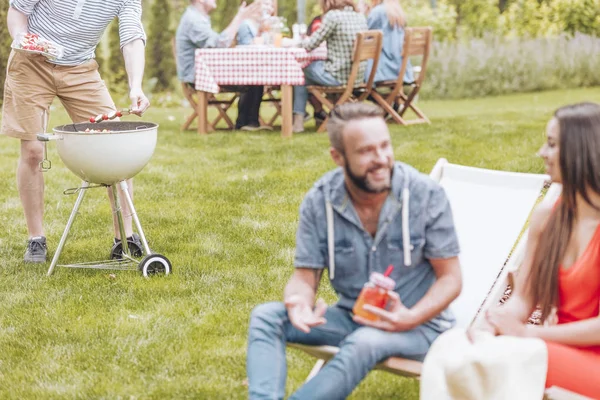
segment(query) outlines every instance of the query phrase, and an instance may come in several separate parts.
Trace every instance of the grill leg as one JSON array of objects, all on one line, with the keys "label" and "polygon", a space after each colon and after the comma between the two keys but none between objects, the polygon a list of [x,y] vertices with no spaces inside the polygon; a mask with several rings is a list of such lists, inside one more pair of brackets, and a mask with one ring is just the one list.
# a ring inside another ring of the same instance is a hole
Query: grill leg
[{"label": "grill leg", "polygon": [[84,181],[81,187],[73,209],[71,213],[64,231],[52,260],[51,264],[47,273],[47,277],[48,276],[52,275],[54,269],[57,264],[58,260],[66,241],[69,232],[82,201],[85,194],[86,190],[89,186],[88,182]]},{"label": "grill leg", "polygon": [[111,185],[111,190],[113,195],[115,212],[116,212],[120,235],[121,236],[122,250],[123,254],[131,259],[131,253],[127,241],[127,237],[125,231],[123,219],[123,214],[117,190],[117,184]]},{"label": "grill leg", "polygon": [[140,222],[134,207],[133,202],[130,195],[128,191],[128,186],[126,180],[120,182],[120,186],[122,191],[123,192],[130,211],[141,239],[145,251],[147,255],[151,253]]}]

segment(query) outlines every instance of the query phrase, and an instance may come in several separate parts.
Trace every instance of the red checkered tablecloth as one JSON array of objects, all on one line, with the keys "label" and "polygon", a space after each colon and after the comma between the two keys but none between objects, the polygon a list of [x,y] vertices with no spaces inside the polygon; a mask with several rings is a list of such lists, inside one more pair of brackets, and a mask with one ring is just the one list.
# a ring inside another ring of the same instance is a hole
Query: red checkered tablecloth
[{"label": "red checkered tablecloth", "polygon": [[322,46],[310,52],[300,48],[280,48],[261,46],[240,46],[234,48],[212,49],[197,49],[195,55],[195,86],[197,90],[213,93],[219,93],[219,85],[303,85],[305,81],[302,69],[315,60],[325,60],[327,56],[326,46]]}]

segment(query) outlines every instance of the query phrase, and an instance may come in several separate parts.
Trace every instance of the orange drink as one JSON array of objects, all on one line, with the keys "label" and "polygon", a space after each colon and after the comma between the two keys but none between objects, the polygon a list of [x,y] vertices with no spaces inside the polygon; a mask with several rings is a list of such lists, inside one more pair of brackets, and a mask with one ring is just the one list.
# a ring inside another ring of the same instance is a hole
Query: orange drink
[{"label": "orange drink", "polygon": [[389,267],[385,275],[377,272],[372,273],[368,282],[364,286],[359,295],[352,310],[354,314],[369,320],[374,321],[379,320],[378,316],[364,309],[363,306],[367,304],[378,308],[385,309],[388,299],[388,291],[394,289],[395,285],[395,281],[387,276],[392,271]]}]

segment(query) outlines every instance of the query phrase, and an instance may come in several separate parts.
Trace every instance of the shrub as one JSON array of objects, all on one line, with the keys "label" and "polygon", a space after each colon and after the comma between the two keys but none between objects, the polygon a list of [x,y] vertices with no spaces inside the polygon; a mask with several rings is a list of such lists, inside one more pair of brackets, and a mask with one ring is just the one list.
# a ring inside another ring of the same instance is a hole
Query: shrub
[{"label": "shrub", "polygon": [[117,96],[122,97],[128,92],[128,82],[122,54],[120,47],[120,42],[118,20],[114,19],[111,23],[108,29],[109,34],[108,39],[109,55],[106,61],[107,67],[105,71],[109,71],[108,75],[108,79],[106,79],[107,85],[110,90],[113,97]]},{"label": "shrub", "polygon": [[538,0],[515,0],[500,17],[500,25],[503,32],[506,36],[513,37],[528,37],[533,38],[543,36],[559,35],[561,29],[558,16],[552,4],[545,2],[540,3]]},{"label": "shrub", "polygon": [[461,0],[457,2],[457,8],[459,27],[463,35],[470,38],[475,37],[482,37],[487,33],[496,32],[498,28],[499,16],[498,0]]},{"label": "shrub", "polygon": [[6,72],[8,57],[10,53],[11,49],[10,47],[12,40],[9,33],[7,25],[5,22],[7,18],[7,13],[9,5],[9,0],[0,0],[0,105],[2,104],[4,92],[4,84],[6,76]]},{"label": "shrub", "polygon": [[409,26],[413,27],[422,26],[432,26],[433,30],[434,40],[439,41],[448,41],[456,39],[456,27],[457,15],[455,7],[444,0],[438,0],[435,10],[431,8],[427,2],[423,2],[407,1],[402,3],[406,13]]},{"label": "shrub", "polygon": [[170,27],[168,21],[170,21],[171,8],[168,0],[155,0],[151,10],[151,19],[146,53],[147,63],[147,77],[156,79],[153,92],[161,92],[166,91],[172,88],[171,82],[176,73],[172,47],[172,39],[174,35],[173,31]]},{"label": "shrub", "polygon": [[553,5],[554,9],[558,16],[562,30],[572,34],[578,32],[591,35],[600,36],[600,0],[554,0]]},{"label": "shrub", "polygon": [[564,34],[558,37],[549,38],[525,39],[493,37],[489,36],[483,39],[474,39],[468,42],[434,43],[425,83],[422,91],[423,97],[434,98],[449,98],[476,97],[501,94],[600,85],[600,39],[578,33],[572,37]]}]

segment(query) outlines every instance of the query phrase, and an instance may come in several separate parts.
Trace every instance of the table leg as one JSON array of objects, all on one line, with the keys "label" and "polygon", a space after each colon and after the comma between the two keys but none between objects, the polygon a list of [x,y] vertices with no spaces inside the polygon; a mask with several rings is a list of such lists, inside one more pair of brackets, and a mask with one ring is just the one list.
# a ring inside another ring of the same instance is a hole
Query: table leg
[{"label": "table leg", "polygon": [[292,137],[292,123],[293,113],[292,109],[293,101],[293,87],[290,85],[281,85],[282,97],[282,130],[281,137]]},{"label": "table leg", "polygon": [[209,93],[202,91],[197,91],[197,108],[196,112],[198,116],[198,134],[203,134],[203,135],[207,134],[207,117],[208,99]]}]

